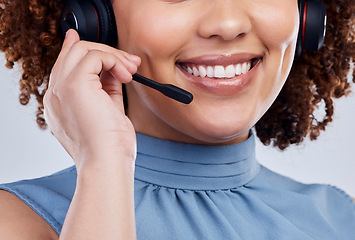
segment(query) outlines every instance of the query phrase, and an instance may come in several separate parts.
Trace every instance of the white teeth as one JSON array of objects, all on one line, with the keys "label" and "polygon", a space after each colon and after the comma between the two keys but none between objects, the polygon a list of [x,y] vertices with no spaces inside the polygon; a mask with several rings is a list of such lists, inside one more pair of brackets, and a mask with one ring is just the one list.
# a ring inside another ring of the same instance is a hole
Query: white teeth
[{"label": "white teeth", "polygon": [[225,74],[227,78],[231,78],[235,76],[235,67],[232,65],[228,65],[225,69]]},{"label": "white teeth", "polygon": [[242,71],[242,65],[240,64],[236,64],[236,75],[241,75]]},{"label": "white teeth", "polygon": [[214,77],[219,78],[223,78],[227,77],[225,75],[225,70],[223,66],[217,65],[216,67],[215,65]]},{"label": "white teeth", "polygon": [[198,69],[195,67],[193,67],[193,75],[198,77],[200,75]]},{"label": "white teeth", "polygon": [[182,69],[195,76],[200,77],[219,78],[232,78],[239,75],[247,73],[251,68],[251,61],[233,65],[232,64],[225,67],[221,65],[211,66],[205,66],[199,65],[191,66],[181,65]]},{"label": "white teeth", "polygon": [[242,66],[241,70],[242,68],[242,74],[245,74],[247,71],[247,64],[245,63],[243,63]]},{"label": "white teeth", "polygon": [[206,77],[207,73],[207,71],[205,67],[201,66],[199,66],[199,72],[201,77]]},{"label": "white teeth", "polygon": [[212,66],[208,66],[207,69],[207,76],[210,78],[214,77],[214,70]]}]

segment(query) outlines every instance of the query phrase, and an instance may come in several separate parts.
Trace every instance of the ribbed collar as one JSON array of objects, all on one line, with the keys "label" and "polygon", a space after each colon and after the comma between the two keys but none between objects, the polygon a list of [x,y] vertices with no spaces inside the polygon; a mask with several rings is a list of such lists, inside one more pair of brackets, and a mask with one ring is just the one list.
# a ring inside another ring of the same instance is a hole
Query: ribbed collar
[{"label": "ribbed collar", "polygon": [[136,162],[135,179],[165,187],[192,190],[222,190],[236,188],[241,186],[252,180],[257,174],[260,167],[255,158],[255,138],[252,132],[246,141],[238,144],[222,146],[211,146],[191,144],[187,144],[164,140],[137,133],[137,138],[138,152]]}]

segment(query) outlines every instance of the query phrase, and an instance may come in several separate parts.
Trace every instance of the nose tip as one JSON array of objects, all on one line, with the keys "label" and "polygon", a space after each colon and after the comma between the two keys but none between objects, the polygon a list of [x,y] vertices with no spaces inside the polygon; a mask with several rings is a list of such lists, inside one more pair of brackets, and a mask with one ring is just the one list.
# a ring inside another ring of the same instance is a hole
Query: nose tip
[{"label": "nose tip", "polygon": [[236,38],[244,35],[249,32],[252,26],[248,13],[246,10],[239,6],[238,8],[235,3],[227,4],[222,4],[230,1],[216,1],[217,3],[213,4],[214,6],[210,7],[208,13],[201,19],[201,23],[198,27],[198,31],[200,36],[208,39],[218,37],[226,41],[230,41]]},{"label": "nose tip", "polygon": [[230,20],[226,20],[219,22],[219,23],[215,30],[217,32],[211,36],[218,36],[224,40],[226,41],[230,41],[238,37],[245,35],[248,31],[245,24],[237,22],[234,20],[228,19]]}]

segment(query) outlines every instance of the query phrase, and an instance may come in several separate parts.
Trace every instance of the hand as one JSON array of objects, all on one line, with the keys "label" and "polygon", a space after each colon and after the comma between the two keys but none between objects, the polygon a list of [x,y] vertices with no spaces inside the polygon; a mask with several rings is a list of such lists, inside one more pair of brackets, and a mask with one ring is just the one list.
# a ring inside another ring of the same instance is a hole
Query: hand
[{"label": "hand", "polygon": [[[48,89],[44,97],[45,118],[50,129],[75,162],[78,174],[84,165],[97,167],[105,166],[109,168],[114,164],[119,165],[120,159],[127,159],[134,163],[136,152],[136,140],[135,133],[132,123],[125,114],[122,96],[122,83],[129,83],[141,62],[139,57],[102,44],[80,41],[78,34],[75,30],[69,30],[64,41],[61,51],[51,73]],[[98,163],[89,159],[103,159]]]}]

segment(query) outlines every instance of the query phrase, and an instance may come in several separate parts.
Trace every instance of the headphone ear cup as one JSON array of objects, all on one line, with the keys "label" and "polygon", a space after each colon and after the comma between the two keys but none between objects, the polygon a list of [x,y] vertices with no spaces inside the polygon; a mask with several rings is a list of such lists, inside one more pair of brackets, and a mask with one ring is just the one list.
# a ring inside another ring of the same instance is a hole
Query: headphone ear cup
[{"label": "headphone ear cup", "polygon": [[99,29],[100,33],[99,42],[105,44],[115,47],[117,44],[118,39],[117,35],[117,31],[116,22],[113,9],[112,7],[111,0],[90,0],[95,7],[97,12],[99,25]]},{"label": "headphone ear cup", "polygon": [[295,56],[300,56],[303,49],[317,51],[320,49],[323,44],[325,36],[326,28],[326,6],[322,0],[299,0],[298,3],[300,18],[300,23],[298,36],[296,49]]},{"label": "headphone ear cup", "polygon": [[309,50],[318,51],[323,44],[325,36],[326,28],[326,6],[322,0],[307,0],[307,13],[306,18],[307,20],[304,32],[305,32],[304,41],[304,49]]},{"label": "headphone ear cup", "polygon": [[299,28],[297,40],[296,47],[295,56],[297,57],[301,55],[303,47],[303,40],[304,22],[304,16],[305,0],[298,0],[299,18]]},{"label": "headphone ear cup", "polygon": [[89,41],[98,42],[99,38],[99,25],[95,8],[90,2],[83,0],[68,0],[65,4],[62,12],[61,19],[61,26],[64,36],[66,31],[70,29],[75,29],[78,33],[81,40],[85,40]]}]

